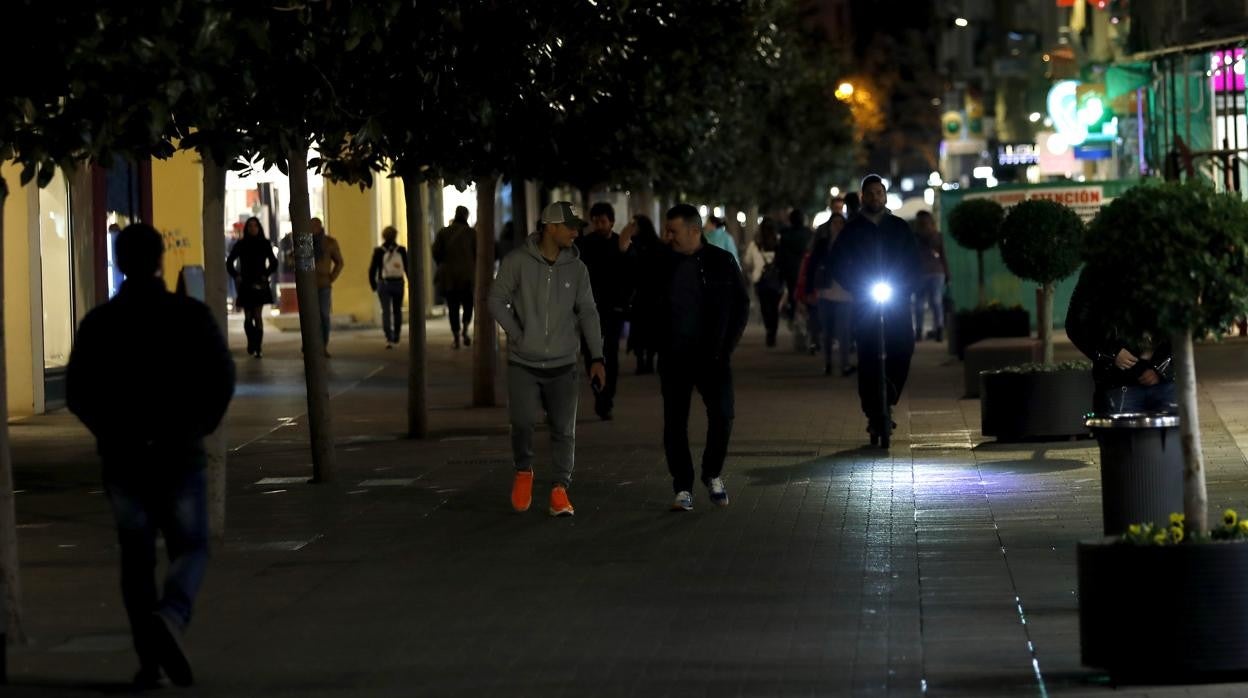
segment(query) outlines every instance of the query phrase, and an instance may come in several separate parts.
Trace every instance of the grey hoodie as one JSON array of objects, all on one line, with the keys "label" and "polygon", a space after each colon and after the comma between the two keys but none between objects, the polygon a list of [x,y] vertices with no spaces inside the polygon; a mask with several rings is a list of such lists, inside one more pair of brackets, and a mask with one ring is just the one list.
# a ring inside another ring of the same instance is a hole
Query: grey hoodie
[{"label": "grey hoodie", "polygon": [[575,247],[562,250],[553,266],[543,257],[538,246],[538,234],[530,235],[522,247],[511,252],[502,261],[488,297],[489,310],[509,337],[509,362],[536,368],[556,368],[576,363],[582,333],[594,360],[603,357],[603,342],[600,321],[591,289],[588,270]]}]

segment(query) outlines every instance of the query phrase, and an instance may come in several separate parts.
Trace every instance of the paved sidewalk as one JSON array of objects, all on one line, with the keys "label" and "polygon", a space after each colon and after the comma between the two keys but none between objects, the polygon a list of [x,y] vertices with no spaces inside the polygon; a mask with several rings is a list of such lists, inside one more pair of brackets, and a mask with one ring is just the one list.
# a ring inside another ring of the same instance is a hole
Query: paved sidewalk
[{"label": "paved sidewalk", "polygon": [[[540,505],[522,516],[509,511],[510,458],[504,409],[468,409],[470,351],[451,351],[449,333],[440,322],[430,324],[432,439],[404,441],[406,348],[384,351],[378,330],[337,333],[331,345],[338,477],[325,486],[265,478],[306,478],[310,472],[297,338],[270,332],[263,361],[239,357],[241,390],[228,418],[231,459],[227,541],[217,548],[188,642],[200,684],[178,694],[212,696],[1109,696],[1246,695],[1248,685],[1113,688],[1079,664],[1073,545],[1100,532],[1100,496],[1095,444],[1089,441],[1002,445],[980,442],[978,401],[960,400],[962,367],[929,342],[920,346],[890,453],[862,448],[866,437],[852,379],[824,378],[819,359],[764,348],[754,327],[735,361],[738,413],[726,474],[733,505],[716,511],[700,491],[693,514],[669,514],[670,484],[663,462],[657,378],[623,372],[615,422],[598,422],[584,390],[572,519],[551,520]],[[54,414],[14,424],[21,550],[31,645],[10,651],[12,682],[3,696],[89,695],[121,692],[134,668],[117,586],[117,553],[88,438],[69,415]],[[1248,503],[1248,344],[1235,340],[1198,351],[1211,512]],[[551,481],[539,448],[537,505]],[[698,443],[706,421],[695,411],[690,432]]]}]

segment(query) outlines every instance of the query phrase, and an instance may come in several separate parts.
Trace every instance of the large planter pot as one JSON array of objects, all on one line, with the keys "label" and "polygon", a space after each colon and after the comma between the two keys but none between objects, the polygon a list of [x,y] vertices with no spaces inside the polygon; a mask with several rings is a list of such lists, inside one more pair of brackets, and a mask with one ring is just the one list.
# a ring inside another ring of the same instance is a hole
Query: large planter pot
[{"label": "large planter pot", "polygon": [[1248,544],[1235,542],[1150,546],[1098,542],[1079,544],[1077,556],[1081,653],[1082,663],[1107,670],[1115,680],[1125,682],[1161,682],[1238,679],[1248,674]]},{"label": "large planter pot", "polygon": [[981,427],[982,435],[995,437],[1003,442],[1086,435],[1085,417],[1092,409],[1093,382],[1090,369],[1074,369],[1028,372],[1015,372],[1007,369],[980,373]]},{"label": "large planter pot", "polygon": [[991,308],[962,311],[955,314],[950,334],[951,348],[961,360],[964,355],[964,348],[983,339],[998,337],[1029,337],[1031,330],[1029,313],[1023,308]]},{"label": "large planter pot", "polygon": [[1105,536],[1124,534],[1129,525],[1151,523],[1162,528],[1168,525],[1169,513],[1183,511],[1184,465],[1179,430],[1179,417],[1171,415],[1118,414],[1092,417],[1087,422],[1100,446],[1103,522]]}]

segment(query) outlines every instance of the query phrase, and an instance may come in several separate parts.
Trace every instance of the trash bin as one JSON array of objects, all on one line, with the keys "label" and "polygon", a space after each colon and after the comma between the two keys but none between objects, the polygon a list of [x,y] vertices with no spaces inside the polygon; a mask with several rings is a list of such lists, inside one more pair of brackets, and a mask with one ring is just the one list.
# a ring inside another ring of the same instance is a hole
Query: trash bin
[{"label": "trash bin", "polygon": [[1098,441],[1101,459],[1103,525],[1105,536],[1124,534],[1129,525],[1150,522],[1165,529],[1170,512],[1183,512],[1183,459],[1179,430],[1179,416],[1164,414],[1127,413],[1093,416],[1085,421]]}]

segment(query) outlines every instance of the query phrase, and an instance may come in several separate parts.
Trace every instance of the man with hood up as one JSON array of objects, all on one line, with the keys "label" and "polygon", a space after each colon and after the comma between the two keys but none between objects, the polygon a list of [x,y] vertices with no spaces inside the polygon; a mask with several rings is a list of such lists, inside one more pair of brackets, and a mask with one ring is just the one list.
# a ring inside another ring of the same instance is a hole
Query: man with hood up
[{"label": "man with hood up", "polygon": [[574,466],[575,431],[579,394],[576,364],[582,334],[588,348],[591,380],[598,389],[605,385],[602,330],[591,287],[588,269],[580,259],[574,242],[585,223],[572,203],[560,201],[548,205],[542,213],[540,231],[503,259],[488,298],[489,310],[508,336],[508,375],[509,413],[515,471],[511,496],[512,509],[521,513],[531,506],[533,479],[533,438],[538,410],[545,409],[552,445],[555,475],[550,497],[549,513],[553,516],[570,516],[575,513],[567,494]]}]

